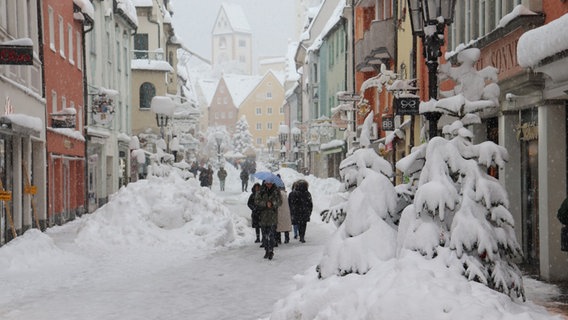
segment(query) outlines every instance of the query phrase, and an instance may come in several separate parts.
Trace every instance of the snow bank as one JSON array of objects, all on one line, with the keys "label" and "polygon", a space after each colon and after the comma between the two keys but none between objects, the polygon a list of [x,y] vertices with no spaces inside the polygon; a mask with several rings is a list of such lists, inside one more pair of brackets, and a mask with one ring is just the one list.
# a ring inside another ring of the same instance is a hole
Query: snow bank
[{"label": "snow bank", "polygon": [[154,177],[129,184],[112,197],[109,202],[94,213],[81,219],[76,240],[78,244],[86,246],[169,246],[181,246],[189,248],[206,250],[241,242],[251,230],[245,219],[236,215],[228,210],[211,190],[200,187],[196,179],[184,180],[172,171],[169,177]]}]

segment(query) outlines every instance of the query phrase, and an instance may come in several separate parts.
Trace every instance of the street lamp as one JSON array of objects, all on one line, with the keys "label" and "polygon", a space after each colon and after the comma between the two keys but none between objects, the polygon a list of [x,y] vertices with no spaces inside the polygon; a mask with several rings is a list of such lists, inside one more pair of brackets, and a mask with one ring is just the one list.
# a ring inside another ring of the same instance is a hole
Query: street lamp
[{"label": "street lamp", "polygon": [[215,140],[217,144],[217,152],[218,162],[220,165],[221,161],[221,147],[223,140],[223,135],[221,131],[216,131],[214,135]]},{"label": "street lamp", "polygon": [[281,147],[281,158],[284,159],[285,159],[286,151],[286,147],[285,145],[288,138],[289,131],[289,127],[286,125],[280,125],[279,130],[279,139]]},{"label": "street lamp", "polygon": [[155,113],[157,125],[160,129],[160,133],[163,140],[164,137],[164,129],[168,124],[169,118],[173,116],[174,111],[175,107],[173,100],[171,98],[164,96],[154,96],[151,101],[151,111]]},{"label": "street lamp", "polygon": [[295,161],[299,160],[298,159],[298,145],[301,140],[301,131],[298,127],[294,127],[291,131],[293,140],[294,140],[294,151]]},{"label": "street lamp", "polygon": [[274,145],[275,143],[273,137],[268,137],[267,140],[267,144],[269,155],[269,162],[272,158],[273,151],[274,149]]},{"label": "street lamp", "polygon": [[[438,60],[441,55],[441,48],[445,43],[444,34],[445,26],[449,25],[453,22],[456,0],[407,0],[410,12],[411,23],[413,35],[422,38],[424,49],[424,55],[428,69],[429,87],[429,99],[437,99],[438,85],[437,73],[439,64]],[[423,114],[429,122],[429,134],[431,138],[437,135],[437,123],[442,114],[438,112],[427,112]]]}]

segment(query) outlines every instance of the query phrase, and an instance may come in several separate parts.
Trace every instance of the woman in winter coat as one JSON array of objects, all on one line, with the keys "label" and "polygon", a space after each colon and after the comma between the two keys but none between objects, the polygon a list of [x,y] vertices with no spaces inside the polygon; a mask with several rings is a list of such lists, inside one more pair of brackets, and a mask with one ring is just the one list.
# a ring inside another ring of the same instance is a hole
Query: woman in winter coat
[{"label": "woman in winter coat", "polygon": [[260,215],[260,223],[262,234],[262,239],[265,251],[264,257],[271,260],[274,254],[275,234],[278,215],[277,211],[282,203],[281,196],[278,188],[272,183],[265,181],[261,186],[260,191],[255,194],[254,203],[259,211]]},{"label": "woman in winter coat", "polygon": [[289,195],[288,200],[293,224],[297,224],[299,230],[300,242],[305,243],[305,236],[306,228],[307,224],[310,220],[311,213],[313,208],[313,204],[311,194],[308,190],[308,182],[304,180],[297,180],[295,188]]},{"label": "woman in winter coat", "polygon": [[278,209],[278,219],[276,233],[276,240],[278,244],[282,244],[281,233],[284,232],[285,241],[284,242],[289,244],[290,236],[290,232],[292,229],[292,225],[290,209],[288,201],[287,191],[283,188],[280,188],[280,193],[282,201],[282,205]]},{"label": "woman in winter coat", "polygon": [[261,185],[259,183],[255,183],[252,188],[251,191],[252,191],[247,203],[247,205],[251,210],[251,222],[252,228],[256,229],[255,230],[256,238],[255,243],[260,243],[260,229],[261,231],[260,224],[260,214],[254,202],[255,196],[260,190]]}]

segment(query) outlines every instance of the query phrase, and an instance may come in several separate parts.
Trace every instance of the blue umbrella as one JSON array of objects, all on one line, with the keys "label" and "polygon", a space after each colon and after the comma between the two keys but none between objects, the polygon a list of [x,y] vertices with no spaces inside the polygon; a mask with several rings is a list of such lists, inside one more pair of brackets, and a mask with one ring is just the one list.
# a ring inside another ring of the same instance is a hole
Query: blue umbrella
[{"label": "blue umbrella", "polygon": [[285,187],[283,180],[279,177],[271,172],[264,171],[260,171],[253,174],[254,177],[265,182],[273,183],[274,184],[278,187],[282,188]]}]

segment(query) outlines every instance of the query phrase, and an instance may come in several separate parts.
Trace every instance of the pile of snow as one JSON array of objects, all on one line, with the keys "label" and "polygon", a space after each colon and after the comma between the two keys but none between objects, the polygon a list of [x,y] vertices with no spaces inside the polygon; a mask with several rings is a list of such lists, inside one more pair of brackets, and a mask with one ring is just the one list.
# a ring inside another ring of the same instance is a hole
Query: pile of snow
[{"label": "pile of snow", "polygon": [[201,187],[196,179],[185,180],[173,172],[167,177],[153,177],[130,184],[111,197],[109,202],[94,213],[80,220],[76,242],[84,246],[169,246],[182,246],[187,248],[205,250],[241,242],[251,231],[245,219],[232,213],[209,189]]},{"label": "pile of snow", "polygon": [[[479,283],[467,280],[455,272],[449,269],[439,260],[426,260],[417,253],[413,252],[400,259],[392,259],[375,265],[365,276],[353,273],[345,276],[334,276],[320,280],[315,269],[294,278],[298,289],[286,298],[278,301],[275,305],[270,320],[300,319],[436,319],[493,319],[506,320],[529,319],[533,320],[544,319],[561,319],[560,316],[553,317],[545,309],[530,302],[522,303],[513,302],[508,296],[490,289]],[[369,243],[367,250],[371,250],[377,243]]]}]

